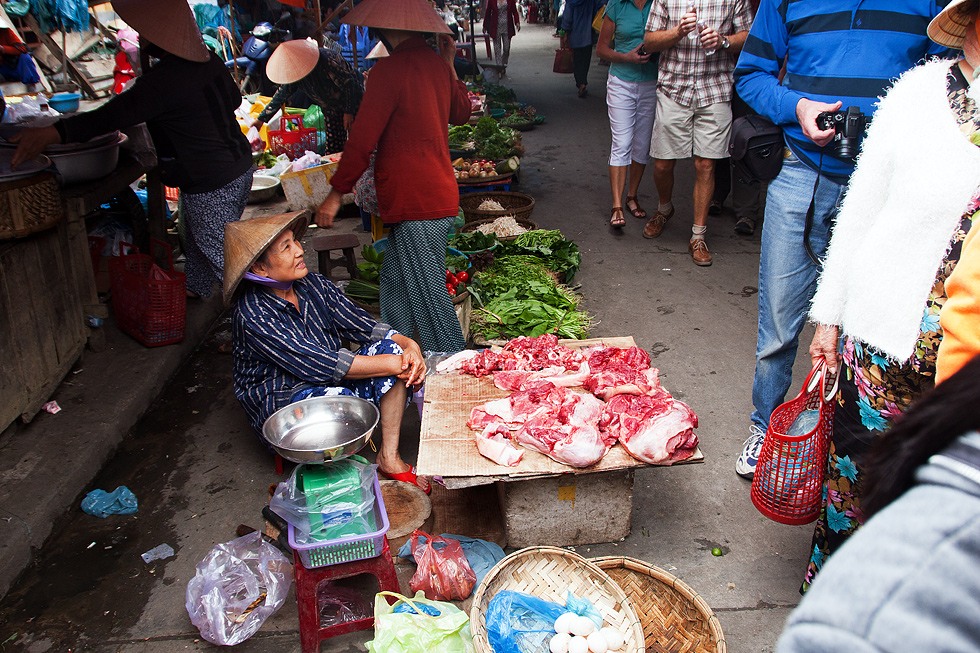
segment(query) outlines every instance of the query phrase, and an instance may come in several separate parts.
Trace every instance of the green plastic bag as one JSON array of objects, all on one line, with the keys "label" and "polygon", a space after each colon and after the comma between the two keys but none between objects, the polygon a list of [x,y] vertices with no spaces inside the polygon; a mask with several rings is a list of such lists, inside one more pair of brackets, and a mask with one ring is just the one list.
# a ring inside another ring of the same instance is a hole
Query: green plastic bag
[{"label": "green plastic bag", "polygon": [[[374,653],[475,653],[468,616],[461,610],[450,603],[426,600],[421,590],[411,599],[392,592],[379,592],[375,598],[375,638],[366,644],[368,651]],[[415,614],[394,612],[396,606],[390,606],[384,598],[386,594],[412,606],[430,606],[441,613],[436,617],[430,616],[417,608]]]},{"label": "green plastic bag", "polygon": [[318,154],[329,154],[326,151],[326,143],[325,120],[319,105],[312,104],[305,112],[303,120],[304,127],[313,127],[317,129],[317,145],[316,150]]}]

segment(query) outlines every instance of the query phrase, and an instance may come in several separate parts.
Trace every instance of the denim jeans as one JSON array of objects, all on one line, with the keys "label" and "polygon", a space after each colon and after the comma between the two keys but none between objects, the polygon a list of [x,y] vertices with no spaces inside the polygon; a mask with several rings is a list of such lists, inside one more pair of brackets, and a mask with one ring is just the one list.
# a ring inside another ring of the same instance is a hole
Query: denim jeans
[{"label": "denim jeans", "polygon": [[[759,313],[755,372],[752,397],[755,410],[751,416],[752,422],[766,430],[772,411],[783,402],[792,381],[792,371],[802,330],[815,289],[818,270],[805,249],[803,239],[806,215],[810,203],[817,173],[790,154],[785,160],[780,174],[769,185],[765,212],[759,273]],[[810,235],[810,244],[815,254],[821,258],[826,250],[833,221],[846,186],[821,176],[816,192],[813,224]]]}]

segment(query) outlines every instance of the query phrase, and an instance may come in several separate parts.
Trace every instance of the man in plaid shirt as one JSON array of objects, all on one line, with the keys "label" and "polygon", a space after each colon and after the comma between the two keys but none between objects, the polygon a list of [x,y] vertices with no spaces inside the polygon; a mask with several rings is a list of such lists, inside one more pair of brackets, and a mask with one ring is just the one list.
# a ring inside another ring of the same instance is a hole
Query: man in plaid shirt
[{"label": "man in plaid shirt", "polygon": [[726,157],[732,119],[731,96],[735,64],[752,22],[752,11],[748,0],[653,0],[646,27],[644,46],[647,52],[661,52],[659,66],[657,115],[653,135],[654,177],[660,199],[658,210],[643,229],[643,236],[650,239],[659,236],[665,224],[674,214],[672,197],[675,160],[694,156],[696,175],[693,197],[694,225],[689,250],[695,265],[710,266],[712,259],[704,239],[709,204],[713,194],[715,161]]}]

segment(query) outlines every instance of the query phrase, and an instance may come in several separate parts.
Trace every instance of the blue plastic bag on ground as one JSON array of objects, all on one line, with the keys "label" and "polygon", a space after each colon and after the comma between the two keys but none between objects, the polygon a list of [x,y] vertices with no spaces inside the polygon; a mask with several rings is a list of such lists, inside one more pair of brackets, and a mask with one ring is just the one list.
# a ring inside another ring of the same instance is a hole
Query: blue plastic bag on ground
[{"label": "blue plastic bag on ground", "polygon": [[554,622],[562,614],[566,612],[566,608],[556,603],[523,593],[504,590],[497,593],[489,603],[485,619],[489,643],[495,653],[548,653],[550,640],[555,635]]},{"label": "blue plastic bag on ground", "polygon": [[[476,576],[476,586],[479,586],[487,572],[498,562],[504,558],[505,554],[502,548],[494,543],[479,539],[470,538],[465,536],[448,534],[443,534],[441,537],[459,540],[467,561]],[[398,556],[405,559],[414,559],[411,549],[411,541],[404,544],[397,552]],[[419,544],[425,544],[426,537],[419,536]]]},{"label": "blue plastic bag on ground", "polygon": [[89,492],[81,502],[81,509],[88,514],[102,518],[115,514],[124,515],[132,514],[138,512],[138,502],[134,494],[125,486],[119,486],[111,493],[98,489]]}]

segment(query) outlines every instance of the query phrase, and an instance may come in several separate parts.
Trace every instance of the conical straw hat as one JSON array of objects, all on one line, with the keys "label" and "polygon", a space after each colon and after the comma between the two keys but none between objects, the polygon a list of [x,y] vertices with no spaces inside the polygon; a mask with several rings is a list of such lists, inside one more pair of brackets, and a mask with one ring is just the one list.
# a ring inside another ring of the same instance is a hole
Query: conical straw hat
[{"label": "conical straw hat", "polygon": [[941,45],[957,49],[962,49],[967,29],[971,21],[978,15],[974,12],[964,14],[957,8],[970,0],[953,0],[928,24],[927,34],[931,40]]},{"label": "conical straw hat", "polygon": [[365,59],[379,59],[388,57],[390,54],[387,49],[382,42],[379,41],[371,51],[366,55]]},{"label": "conical straw hat", "polygon": [[448,26],[431,5],[424,0],[363,0],[340,21],[346,24],[385,29],[392,29],[419,32],[453,34]]},{"label": "conical straw hat", "polygon": [[197,62],[207,62],[210,57],[210,52],[204,44],[193,13],[187,0],[111,0],[113,8],[122,20],[150,42],[168,52],[184,59]]},{"label": "conical straw hat", "polygon": [[225,304],[230,306],[236,290],[244,275],[264,251],[287,229],[291,229],[296,240],[300,239],[305,232],[312,214],[308,210],[273,216],[265,216],[232,222],[225,224],[224,253],[223,295]]},{"label": "conical straw hat", "polygon": [[267,63],[266,74],[271,81],[276,84],[289,84],[299,81],[313,71],[319,59],[319,48],[315,41],[309,38],[303,40],[294,40],[285,42],[277,46]]}]

